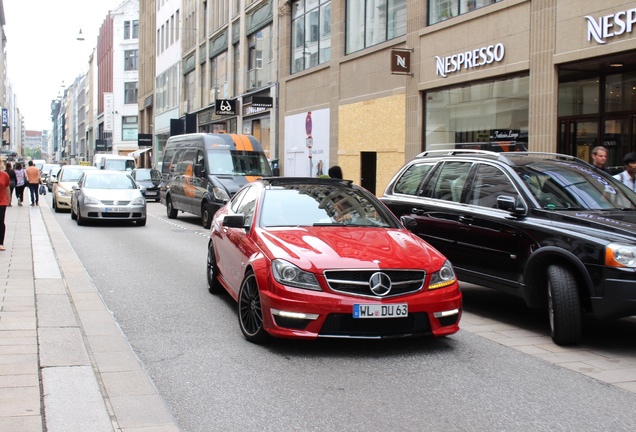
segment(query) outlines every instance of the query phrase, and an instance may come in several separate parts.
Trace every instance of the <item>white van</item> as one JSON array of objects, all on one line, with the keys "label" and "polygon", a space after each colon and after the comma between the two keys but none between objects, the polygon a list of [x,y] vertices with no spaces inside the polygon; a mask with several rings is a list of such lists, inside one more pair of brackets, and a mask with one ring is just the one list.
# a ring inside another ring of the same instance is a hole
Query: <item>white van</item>
[{"label": "white van", "polygon": [[127,171],[131,171],[136,168],[136,162],[134,158],[130,156],[124,156],[107,154],[100,157],[98,168],[101,169],[106,170]]}]

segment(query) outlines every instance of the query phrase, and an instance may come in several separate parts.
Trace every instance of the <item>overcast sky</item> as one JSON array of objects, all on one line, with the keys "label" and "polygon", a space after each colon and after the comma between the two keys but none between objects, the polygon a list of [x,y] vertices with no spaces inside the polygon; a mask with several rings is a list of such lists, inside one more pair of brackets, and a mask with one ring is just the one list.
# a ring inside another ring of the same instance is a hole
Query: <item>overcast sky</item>
[{"label": "overcast sky", "polygon": [[[81,73],[87,72],[89,56],[96,46],[99,29],[109,11],[117,8],[125,0],[3,0],[5,19],[7,70],[8,81],[12,84],[14,93],[27,130],[50,130],[52,126],[50,106],[62,89],[62,81],[67,88]],[[76,39],[81,28],[85,39],[82,43]]]}]

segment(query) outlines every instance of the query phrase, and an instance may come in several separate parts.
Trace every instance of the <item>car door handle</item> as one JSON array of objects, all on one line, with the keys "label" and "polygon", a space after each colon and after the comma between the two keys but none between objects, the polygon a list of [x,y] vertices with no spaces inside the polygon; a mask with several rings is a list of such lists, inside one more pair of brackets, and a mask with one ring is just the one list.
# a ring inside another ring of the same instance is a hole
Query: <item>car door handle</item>
[{"label": "car door handle", "polygon": [[459,219],[460,222],[468,224],[472,224],[473,220],[475,220],[471,217],[467,216],[460,216]]},{"label": "car door handle", "polygon": [[419,215],[423,215],[425,212],[425,210],[423,209],[416,208],[412,208],[411,213],[414,214]]}]

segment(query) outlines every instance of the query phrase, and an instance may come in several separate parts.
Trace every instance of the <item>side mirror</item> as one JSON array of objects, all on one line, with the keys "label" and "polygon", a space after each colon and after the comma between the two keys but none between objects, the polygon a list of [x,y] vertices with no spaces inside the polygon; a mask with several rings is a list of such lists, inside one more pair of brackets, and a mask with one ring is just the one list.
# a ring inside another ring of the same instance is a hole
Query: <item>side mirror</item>
[{"label": "side mirror", "polygon": [[417,223],[416,221],[413,217],[404,215],[400,217],[400,220],[405,227],[409,230],[415,229],[417,227]]},{"label": "side mirror", "polygon": [[202,177],[204,173],[204,170],[203,165],[199,164],[195,164],[194,167],[194,175],[197,177]]},{"label": "side mirror", "polygon": [[522,205],[517,205],[517,200],[511,196],[501,195],[497,197],[497,208],[508,212],[515,216],[522,216],[526,214],[526,208]]},{"label": "side mirror", "polygon": [[228,215],[224,216],[223,223],[224,226],[230,228],[245,228],[245,215],[243,214],[236,214],[234,215]]}]

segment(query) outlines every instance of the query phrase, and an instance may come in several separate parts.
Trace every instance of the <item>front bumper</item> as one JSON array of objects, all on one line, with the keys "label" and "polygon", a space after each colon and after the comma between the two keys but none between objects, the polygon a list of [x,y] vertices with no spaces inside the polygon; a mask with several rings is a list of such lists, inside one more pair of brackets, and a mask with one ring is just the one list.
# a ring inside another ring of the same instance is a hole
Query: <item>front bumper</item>
[{"label": "front bumper", "polygon": [[[353,338],[376,339],[431,336],[438,337],[456,333],[459,329],[462,307],[462,296],[457,284],[438,290],[420,292],[386,299],[362,297],[330,292],[320,292],[280,286],[276,281],[271,283],[276,287],[272,290],[261,290],[261,303],[265,329],[272,335],[278,337],[303,339],[330,338]],[[387,318],[353,318],[354,304],[392,304],[408,303],[408,316]],[[309,314],[310,318],[293,317],[297,314]]]},{"label": "front bumper", "polygon": [[146,219],[146,206],[133,206],[129,205],[125,206],[116,206],[117,210],[114,210],[114,206],[94,205],[87,205],[85,204],[80,206],[79,210],[82,218],[92,220],[128,220],[133,221]]}]

